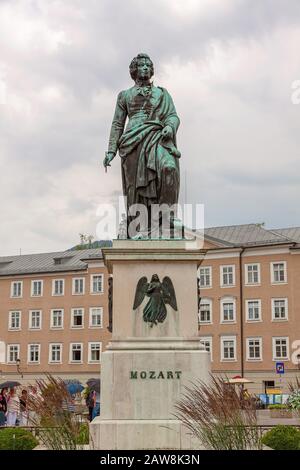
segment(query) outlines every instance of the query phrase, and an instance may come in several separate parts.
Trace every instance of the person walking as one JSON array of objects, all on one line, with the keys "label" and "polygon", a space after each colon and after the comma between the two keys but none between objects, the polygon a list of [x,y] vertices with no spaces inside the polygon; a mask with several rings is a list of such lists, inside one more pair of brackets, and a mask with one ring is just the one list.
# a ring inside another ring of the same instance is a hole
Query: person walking
[{"label": "person walking", "polygon": [[16,424],[17,417],[20,410],[20,402],[19,398],[16,393],[15,388],[11,389],[7,400],[7,426],[12,426],[13,428]]},{"label": "person walking", "polygon": [[93,418],[93,412],[95,405],[94,395],[94,391],[90,390],[86,398],[86,405],[88,409],[88,420],[91,422]]},{"label": "person walking", "polygon": [[27,390],[23,389],[20,398],[20,426],[27,426],[28,424],[28,420],[27,401],[27,396],[28,398]]},{"label": "person walking", "polygon": [[7,403],[7,394],[8,390],[7,388],[3,388],[1,391],[0,396],[0,426],[5,426],[6,421]]}]

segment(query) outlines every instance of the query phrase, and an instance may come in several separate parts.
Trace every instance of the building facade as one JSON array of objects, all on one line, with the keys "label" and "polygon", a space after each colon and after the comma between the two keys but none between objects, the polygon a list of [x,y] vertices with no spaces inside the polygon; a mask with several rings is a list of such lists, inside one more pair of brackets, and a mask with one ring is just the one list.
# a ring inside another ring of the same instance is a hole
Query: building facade
[{"label": "building facade", "polygon": [[2,347],[1,381],[13,379],[20,380],[23,374],[23,383],[31,382],[48,372],[66,379],[78,379],[82,381],[99,374],[101,354],[110,338],[108,329],[108,275],[99,249],[95,249],[0,258],[0,340]]},{"label": "building facade", "polygon": [[[213,373],[232,377],[239,375],[254,381],[247,388],[257,393],[264,393],[269,387],[280,387],[283,391],[287,391],[289,382],[293,381],[296,375],[300,375],[300,245],[300,229],[270,231],[255,223],[251,225],[213,228],[205,230],[205,244],[207,254],[199,270],[200,305],[199,312],[199,334],[207,349],[211,352],[212,368]],[[278,374],[275,366],[282,368],[283,363],[284,373]]]},{"label": "building facade", "polygon": [[[257,393],[264,393],[269,387],[280,387],[287,392],[288,385],[300,372],[300,229],[268,230],[258,224],[245,225],[209,228],[205,230],[204,247],[208,252],[198,271],[199,298],[199,336],[211,354],[212,373],[232,377],[239,375],[254,381],[247,389]],[[100,249],[84,250],[0,258],[0,363],[0,380],[14,379],[28,383],[48,372],[63,378],[85,380],[100,373],[101,355],[110,339],[108,311],[108,290],[109,278]],[[278,363],[283,364],[284,373],[278,374],[275,369]]]}]

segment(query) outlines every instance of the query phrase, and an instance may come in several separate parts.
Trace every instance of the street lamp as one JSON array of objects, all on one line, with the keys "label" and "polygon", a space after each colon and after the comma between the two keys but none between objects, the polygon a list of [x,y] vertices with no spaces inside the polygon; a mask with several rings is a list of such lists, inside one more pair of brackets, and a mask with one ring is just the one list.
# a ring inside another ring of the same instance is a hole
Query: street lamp
[{"label": "street lamp", "polygon": [[19,357],[16,361],[17,371],[19,375],[21,375],[22,380],[23,378],[23,374],[20,368],[21,359],[20,361]]}]

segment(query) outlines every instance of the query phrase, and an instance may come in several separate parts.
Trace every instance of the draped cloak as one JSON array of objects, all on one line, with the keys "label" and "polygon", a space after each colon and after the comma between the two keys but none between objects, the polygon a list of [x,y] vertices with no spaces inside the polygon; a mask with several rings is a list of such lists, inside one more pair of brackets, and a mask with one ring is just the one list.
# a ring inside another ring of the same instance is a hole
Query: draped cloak
[{"label": "draped cloak", "polygon": [[[179,186],[179,167],[178,158],[180,154],[176,147],[176,133],[180,123],[172,98],[165,88],[157,87],[152,87],[148,96],[139,91],[139,87],[135,86],[120,93],[118,97],[115,114],[110,135],[109,151],[118,152],[122,160],[122,169],[123,191],[129,205],[136,203],[143,203],[148,205],[152,203],[163,203],[176,204],[178,200]],[[163,175],[165,167],[171,168],[174,174],[171,186],[167,189]],[[167,124],[173,129],[171,138],[162,138],[162,130]],[[124,132],[125,121],[128,116],[128,123]]]}]

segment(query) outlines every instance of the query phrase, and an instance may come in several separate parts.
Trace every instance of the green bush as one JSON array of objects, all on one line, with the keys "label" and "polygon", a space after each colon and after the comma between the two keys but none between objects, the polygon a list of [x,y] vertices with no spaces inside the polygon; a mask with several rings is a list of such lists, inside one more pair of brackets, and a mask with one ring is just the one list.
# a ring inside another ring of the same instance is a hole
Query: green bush
[{"label": "green bush", "polygon": [[285,425],[278,425],[264,435],[262,439],[263,444],[275,450],[300,450],[300,431],[296,428],[291,426]]},{"label": "green bush", "polygon": [[268,409],[279,409],[277,410],[289,409],[289,407],[285,404],[272,404],[268,406]]},{"label": "green bush", "polygon": [[296,391],[294,391],[290,396],[288,400],[288,404],[290,407],[291,408],[296,410],[300,410],[300,391],[298,390]]},{"label": "green bush", "polygon": [[12,428],[4,428],[0,430],[0,450],[31,450],[38,445],[38,441],[32,434],[32,433],[24,429]]}]

